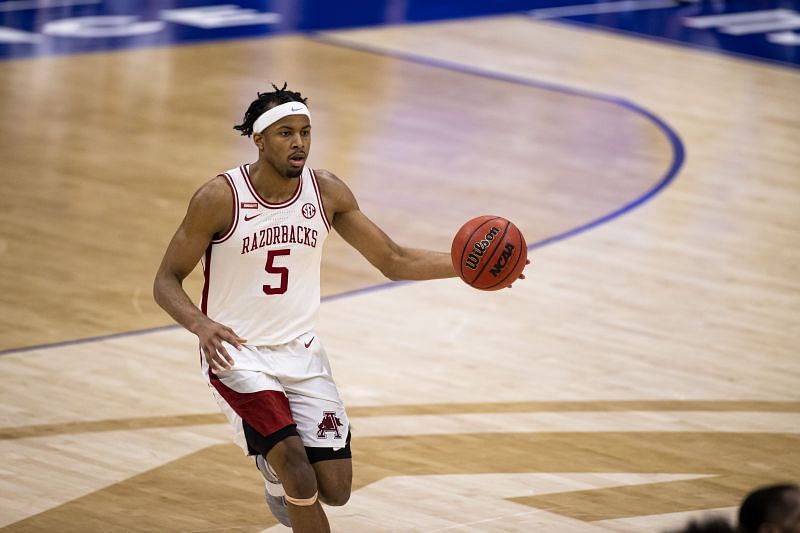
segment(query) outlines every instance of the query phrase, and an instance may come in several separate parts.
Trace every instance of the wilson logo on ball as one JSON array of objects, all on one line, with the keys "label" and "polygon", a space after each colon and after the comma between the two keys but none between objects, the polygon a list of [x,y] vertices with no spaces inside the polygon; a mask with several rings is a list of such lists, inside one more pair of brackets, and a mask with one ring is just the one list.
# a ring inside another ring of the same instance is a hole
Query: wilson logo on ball
[{"label": "wilson logo on ball", "polygon": [[489,247],[494,238],[500,230],[498,227],[492,227],[486,234],[483,240],[476,242],[465,261],[465,266],[473,270],[476,270],[479,264],[481,258]]}]

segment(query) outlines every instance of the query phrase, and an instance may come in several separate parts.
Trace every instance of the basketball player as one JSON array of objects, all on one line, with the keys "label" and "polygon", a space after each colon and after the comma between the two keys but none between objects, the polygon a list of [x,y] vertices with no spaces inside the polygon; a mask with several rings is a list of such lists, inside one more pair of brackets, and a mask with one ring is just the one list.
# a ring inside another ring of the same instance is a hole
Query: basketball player
[{"label": "basketball player", "polygon": [[[350,188],[330,171],[305,167],[311,140],[310,113],[301,94],[284,87],[258,94],[235,129],[252,139],[258,151],[258,161],[229,170],[203,185],[191,199],[187,213],[166,251],[154,283],[154,298],[174,319],[198,337],[202,354],[202,371],[217,402],[234,427],[236,439],[247,455],[255,456],[256,464],[266,481],[266,501],[278,520],[296,531],[330,531],[321,503],[343,506],[349,498],[352,478],[349,421],[332,376],[327,356],[314,329],[320,298],[320,265],[323,243],[332,228],[391,280],[421,280],[455,277],[449,253],[400,247],[361,212]],[[200,311],[182,288],[182,281],[202,259],[205,280]]]}]

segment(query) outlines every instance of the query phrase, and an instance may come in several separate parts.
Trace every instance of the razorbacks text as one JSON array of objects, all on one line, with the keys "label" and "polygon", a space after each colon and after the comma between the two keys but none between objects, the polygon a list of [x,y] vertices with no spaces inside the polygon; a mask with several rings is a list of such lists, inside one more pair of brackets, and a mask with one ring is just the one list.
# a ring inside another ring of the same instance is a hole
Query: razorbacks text
[{"label": "razorbacks text", "polygon": [[249,253],[262,247],[274,244],[284,244],[297,243],[312,247],[316,247],[318,234],[317,230],[303,226],[292,226],[283,225],[269,227],[255,232],[250,236],[243,237],[241,254]]}]

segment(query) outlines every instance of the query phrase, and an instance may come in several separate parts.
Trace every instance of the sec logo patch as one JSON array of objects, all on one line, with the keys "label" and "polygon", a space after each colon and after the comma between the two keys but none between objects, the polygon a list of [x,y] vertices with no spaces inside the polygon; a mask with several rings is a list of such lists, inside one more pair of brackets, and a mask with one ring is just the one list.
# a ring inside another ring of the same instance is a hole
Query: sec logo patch
[{"label": "sec logo patch", "polygon": [[316,213],[316,208],[313,204],[309,203],[305,203],[302,207],[301,211],[303,215],[306,219],[312,219]]}]

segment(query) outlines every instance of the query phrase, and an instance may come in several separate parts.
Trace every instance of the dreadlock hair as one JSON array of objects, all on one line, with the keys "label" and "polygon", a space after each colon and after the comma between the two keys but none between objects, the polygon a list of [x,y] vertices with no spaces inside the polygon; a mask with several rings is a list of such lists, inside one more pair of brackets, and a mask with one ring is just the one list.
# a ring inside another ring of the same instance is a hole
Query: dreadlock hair
[{"label": "dreadlock hair", "polygon": [[764,486],[750,492],[741,504],[738,515],[739,529],[744,533],[757,533],[761,525],[766,523],[779,522],[791,509],[789,503],[782,499],[785,492],[800,489],[797,485],[790,483],[778,484]]},{"label": "dreadlock hair", "polygon": [[278,88],[275,84],[271,84],[274,90],[273,92],[263,93],[257,93],[258,98],[252,102],[245,113],[242,124],[233,126],[233,129],[240,131],[243,136],[251,136],[253,133],[253,126],[255,122],[263,113],[272,108],[282,104],[294,101],[304,103],[305,105],[307,98],[302,97],[301,93],[288,90],[286,81],[282,88]]}]

